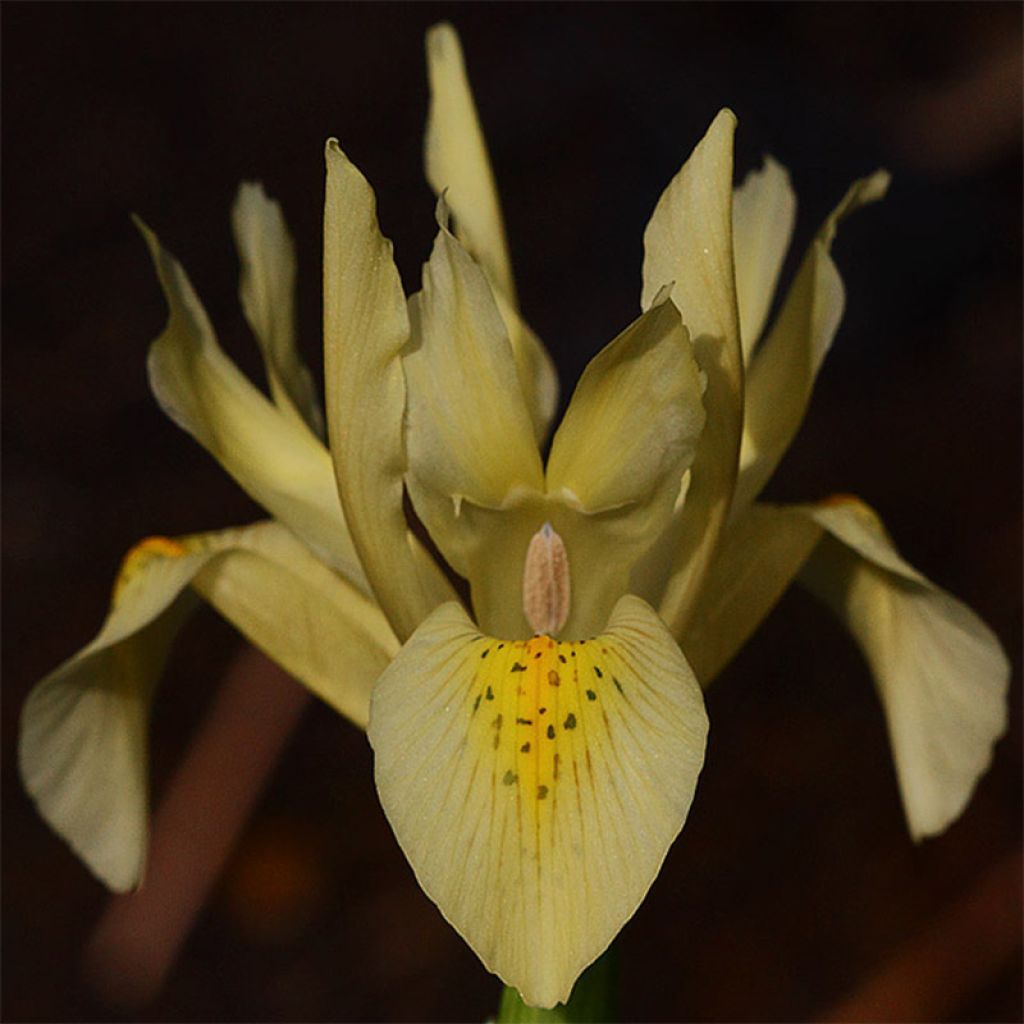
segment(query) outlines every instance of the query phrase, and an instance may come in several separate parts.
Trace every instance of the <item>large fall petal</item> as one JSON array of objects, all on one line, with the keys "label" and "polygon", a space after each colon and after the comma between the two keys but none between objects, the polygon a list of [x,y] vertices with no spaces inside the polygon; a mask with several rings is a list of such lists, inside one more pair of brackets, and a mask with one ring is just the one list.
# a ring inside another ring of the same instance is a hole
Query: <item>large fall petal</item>
[{"label": "large fall petal", "polygon": [[250,527],[181,538],[151,538],[137,545],[125,558],[115,586],[111,610],[96,639],[35,686],[22,710],[19,762],[22,779],[42,815],[104,883],[119,892],[140,884],[145,862],[148,825],[147,736],[150,703],[172,640],[195,601],[187,588],[195,587],[254,643],[337,710],[360,725],[366,724],[371,686],[398,647],[384,616],[359,590],[326,567],[281,524],[265,523]]},{"label": "large fall petal", "polygon": [[1009,665],[996,637],[974,612],[907,564],[899,555],[876,514],[858,499],[843,497],[807,505],[750,507],[730,525],[683,646],[705,687],[737,651],[796,575],[842,619],[865,654],[884,708],[906,815],[912,835],[917,839],[943,831],[965,808],[975,785],[990,763],[993,745],[1005,730]]},{"label": "large fall petal", "polygon": [[374,748],[377,786],[386,813],[422,887],[490,969],[519,990],[527,1004],[548,1007],[567,1000],[576,978],[607,946],[642,901],[688,813],[703,757],[708,725],[700,690],[676,643],[647,604],[627,596],[618,603],[604,632],[588,641],[568,643],[541,636],[528,640],[501,641],[482,635],[457,604],[443,605],[416,631],[375,687],[368,735]]}]

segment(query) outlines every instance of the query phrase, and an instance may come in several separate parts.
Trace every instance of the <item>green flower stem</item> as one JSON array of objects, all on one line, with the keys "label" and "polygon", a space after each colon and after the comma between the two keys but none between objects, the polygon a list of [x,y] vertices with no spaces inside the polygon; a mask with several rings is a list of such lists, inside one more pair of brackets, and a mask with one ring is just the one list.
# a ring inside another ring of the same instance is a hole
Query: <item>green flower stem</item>
[{"label": "green flower stem", "polygon": [[580,976],[567,1003],[558,1005],[551,1010],[528,1007],[514,988],[506,986],[503,991],[495,1024],[599,1024],[608,1024],[616,1020],[617,960],[614,944]]}]

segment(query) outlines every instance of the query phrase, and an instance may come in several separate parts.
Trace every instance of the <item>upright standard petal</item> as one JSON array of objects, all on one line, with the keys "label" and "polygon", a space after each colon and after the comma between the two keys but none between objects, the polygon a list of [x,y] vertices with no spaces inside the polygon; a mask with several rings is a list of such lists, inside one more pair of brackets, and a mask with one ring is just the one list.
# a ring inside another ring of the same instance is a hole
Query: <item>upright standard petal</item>
[{"label": "upright standard petal", "polygon": [[247,181],[240,186],[232,211],[232,225],[241,264],[240,295],[243,311],[260,347],[273,400],[284,413],[306,424],[320,438],[324,432],[323,417],[310,372],[301,359],[296,347],[294,311],[296,264],[294,244],[278,203],[268,198],[261,184]]},{"label": "upright standard petal", "polygon": [[368,183],[332,138],[326,145],[327,174],[324,235],[324,338],[328,429],[338,488],[354,544],[378,600],[401,640],[435,607],[453,595],[440,569],[417,554],[418,543],[407,528],[403,507],[405,386],[399,354],[410,337],[406,304],[389,242],[381,235],[377,222],[375,197]]},{"label": "upright standard petal", "polygon": [[493,290],[511,343],[518,378],[538,441],[546,437],[558,401],[558,381],[552,362],[541,341],[524,322],[519,313],[500,205],[486,146],[466,74],[463,56],[457,33],[449,23],[441,23],[428,30],[426,41],[427,63],[431,95],[425,143],[426,178],[438,196],[444,195],[454,215],[456,236],[482,268]]},{"label": "upright standard petal", "polygon": [[722,110],[661,198],[644,235],[643,306],[648,307],[662,287],[673,284],[672,296],[692,339],[697,361],[707,378],[705,405],[709,415],[693,467],[685,507],[669,526],[676,559],[665,571],[664,588],[659,611],[675,635],[681,636],[727,515],[736,479],[743,414],[743,365],[739,334],[732,238],[732,198],[733,142],[736,120],[731,111]]},{"label": "upright standard petal", "polygon": [[147,734],[150,704],[172,640],[195,602],[187,587],[193,585],[256,644],[323,699],[362,727],[367,721],[370,687],[398,648],[382,613],[362,594],[324,566],[280,524],[266,523],[247,528],[175,539],[156,537],[141,542],[126,556],[116,583],[111,611],[95,640],[34,687],[22,711],[19,756],[20,773],[43,818],[65,839],[99,879],[117,892],[138,886],[143,876],[148,832]]},{"label": "upright standard petal", "polygon": [[677,645],[652,610],[637,598],[622,598],[602,635],[577,643],[559,643],[544,635],[521,641],[500,641],[481,635],[457,604],[442,606],[419,628],[375,686],[368,734],[374,749],[377,786],[386,813],[422,887],[490,969],[519,990],[527,1004],[548,1007],[567,1000],[577,977],[607,946],[642,901],[688,813],[704,753],[708,725],[699,688]]},{"label": "upright standard petal", "polygon": [[309,544],[322,558],[365,591],[370,592],[339,503],[328,451],[306,427],[274,406],[237,368],[220,348],[209,319],[182,266],[160,244],[155,234],[137,221],[151,254],[170,311],[166,327],[149,349],[148,368],[151,388],[165,413],[212,454],[249,495]]},{"label": "upright standard petal", "polygon": [[786,169],[770,157],[766,157],[762,169],[750,172],[742,184],[733,193],[733,238],[740,334],[745,365],[749,364],[751,354],[762,333],[792,234],[796,213],[796,199]]},{"label": "upright standard petal", "polygon": [[739,478],[733,508],[737,513],[757,497],[794,438],[809,404],[814,381],[841,321],[845,300],[843,284],[830,252],[839,222],[854,211],[885,196],[890,179],[886,172],[882,171],[854,183],[836,209],[831,213],[812,242],[771,331],[754,354],[747,375],[745,419]]}]

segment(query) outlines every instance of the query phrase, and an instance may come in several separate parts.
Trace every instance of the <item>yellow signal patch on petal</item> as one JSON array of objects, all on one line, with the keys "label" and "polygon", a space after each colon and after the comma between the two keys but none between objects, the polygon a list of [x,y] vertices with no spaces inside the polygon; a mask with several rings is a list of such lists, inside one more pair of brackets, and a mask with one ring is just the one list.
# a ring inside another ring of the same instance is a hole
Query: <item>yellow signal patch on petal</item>
[{"label": "yellow signal patch on petal", "polygon": [[181,542],[165,536],[151,536],[143,539],[130,549],[123,558],[113,589],[113,604],[117,604],[128,583],[142,572],[150,561],[155,558],[176,558],[188,553],[187,549]]},{"label": "yellow signal patch on petal", "polygon": [[448,604],[435,611],[412,636],[374,688],[368,734],[375,753],[376,781],[384,809],[422,887],[485,963],[531,1005],[549,1007],[567,1000],[577,976],[605,949],[645,896],[689,810],[704,754],[707,720],[699,687],[675,641],[648,605],[629,595],[619,601],[603,634],[585,641],[559,642],[547,636],[508,642],[481,635],[459,605]]}]

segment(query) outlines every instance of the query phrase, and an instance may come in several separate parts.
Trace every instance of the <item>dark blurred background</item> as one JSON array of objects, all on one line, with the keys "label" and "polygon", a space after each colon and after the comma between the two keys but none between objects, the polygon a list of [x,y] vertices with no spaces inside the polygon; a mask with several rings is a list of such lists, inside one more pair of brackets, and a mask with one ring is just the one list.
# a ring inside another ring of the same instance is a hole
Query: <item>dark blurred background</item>
[{"label": "dark blurred background", "polygon": [[[889,198],[842,227],[835,254],[848,288],[848,310],[801,435],[768,492],[783,501],[852,490],[878,507],[908,560],[973,606],[998,633],[1014,662],[1010,729],[965,816],[942,837],[914,846],[904,825],[880,710],[861,658],[834,621],[800,591],[789,594],[709,694],[712,738],[694,810],[648,899],[621,936],[622,1012],[627,1019],[751,1021],[897,1015],[896,1009],[859,1010],[858,993],[894,969],[912,1017],[1020,1021],[1021,197],[1021,8],[1019,4],[424,5],[7,4],[3,8],[3,669],[4,1020],[482,1020],[495,1009],[498,987],[418,889],[377,805],[365,737],[320,705],[308,709],[159,995],[145,1007],[116,1006],[114,991],[84,980],[80,958],[108,897],[34,814],[14,772],[17,715],[29,686],[95,634],[120,556],[140,536],[211,529],[257,519],[258,510],[193,442],[162,416],[147,391],[144,355],[166,312],[130,212],[142,214],[188,269],[231,355],[258,375],[256,353],[240,314],[228,213],[239,180],[258,177],[281,202],[298,242],[301,348],[319,374],[322,142],[333,133],[372,183],[407,286],[413,288],[435,230],[420,159],[426,104],[423,31],[444,17],[459,28],[502,195],[523,310],[555,355],[567,390],[589,356],[637,314],[642,230],[659,195],[721,105],[738,113],[737,171],[744,174],[769,151],[790,169],[800,202],[797,251],[854,178],[886,165],[895,175]],[[222,678],[243,654],[235,633],[205,608],[181,635],[156,706],[152,745],[154,798],[157,802]]]}]

